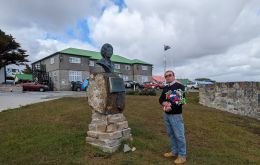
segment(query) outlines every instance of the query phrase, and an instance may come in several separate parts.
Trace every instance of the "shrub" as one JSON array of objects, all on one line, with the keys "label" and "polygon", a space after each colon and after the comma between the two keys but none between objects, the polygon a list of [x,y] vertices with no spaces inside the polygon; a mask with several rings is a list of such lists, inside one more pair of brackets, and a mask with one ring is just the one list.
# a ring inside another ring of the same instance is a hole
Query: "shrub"
[{"label": "shrub", "polygon": [[144,89],[140,91],[139,90],[139,95],[145,95],[156,96],[156,90],[154,89]]},{"label": "shrub", "polygon": [[143,90],[139,90],[133,91],[134,90],[128,91],[125,93],[128,95],[141,95],[152,96],[156,96],[156,90],[154,89],[141,89]]},{"label": "shrub", "polygon": [[126,91],[126,95],[138,95],[139,90],[138,92],[138,90],[134,91],[135,90],[128,90],[130,91]]}]

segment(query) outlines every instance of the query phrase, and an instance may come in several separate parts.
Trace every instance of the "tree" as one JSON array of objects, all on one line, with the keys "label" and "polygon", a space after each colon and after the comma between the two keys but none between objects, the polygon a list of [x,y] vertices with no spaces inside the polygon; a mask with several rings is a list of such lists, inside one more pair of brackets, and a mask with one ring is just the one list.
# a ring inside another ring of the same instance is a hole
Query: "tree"
[{"label": "tree", "polygon": [[31,69],[30,65],[26,64],[26,68],[22,71],[24,74],[32,74],[32,67]]},{"label": "tree", "polygon": [[23,65],[24,65],[25,62],[29,62],[27,59],[28,55],[26,55],[26,51],[23,49],[21,49],[20,44],[16,42],[12,35],[8,35],[0,29],[0,68],[4,67],[10,64]]},{"label": "tree", "polygon": [[213,82],[217,82],[214,80],[212,80],[208,78],[196,78],[195,81],[200,81]]}]

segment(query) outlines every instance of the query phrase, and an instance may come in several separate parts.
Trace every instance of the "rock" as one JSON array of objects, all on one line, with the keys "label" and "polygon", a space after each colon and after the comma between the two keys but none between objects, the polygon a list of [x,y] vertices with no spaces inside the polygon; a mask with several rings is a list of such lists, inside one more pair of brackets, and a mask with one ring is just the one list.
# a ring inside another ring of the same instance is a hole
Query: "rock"
[{"label": "rock", "polygon": [[109,115],[107,116],[108,122],[109,123],[116,123],[125,121],[126,119],[122,113],[120,113],[118,114]]},{"label": "rock", "polygon": [[87,134],[89,137],[98,138],[98,133],[95,131],[88,131]]},{"label": "rock", "polygon": [[98,135],[99,139],[103,140],[107,139],[111,140],[112,139],[117,139],[122,137],[122,131],[114,131],[116,132],[109,133],[105,133],[101,132],[97,134],[100,134]]},{"label": "rock", "polygon": [[126,144],[124,144],[124,150],[123,148],[124,153],[131,151],[131,148]]},{"label": "rock", "polygon": [[136,151],[136,148],[134,146],[132,149],[132,152]]},{"label": "rock", "polygon": [[125,94],[123,93],[112,93],[110,92],[109,83],[109,78],[118,78],[120,77],[116,74],[112,73],[95,73],[90,75],[88,91],[88,102],[92,109],[101,114],[115,114],[120,113],[123,111],[125,104]]},{"label": "rock", "polygon": [[95,111],[92,111],[92,120],[99,121],[103,121],[107,122],[107,115],[104,115],[99,113]]},{"label": "rock", "polygon": [[116,124],[109,124],[108,126],[107,124],[106,132],[113,132],[118,130],[118,125]]},{"label": "rock", "polygon": [[117,123],[118,129],[118,130],[122,130],[128,128],[128,122],[126,121],[122,121],[124,122],[119,122]]},{"label": "rock", "polygon": [[120,142],[113,143],[113,145],[111,142],[109,146],[108,143],[103,142],[105,141],[101,141],[97,139],[91,139],[88,137],[87,136],[86,140],[88,143],[99,148],[104,152],[112,153],[116,151],[119,147],[120,146]]},{"label": "rock", "polygon": [[108,90],[105,88],[107,88],[106,79],[105,79],[103,74],[98,74],[94,76],[92,73],[89,83],[92,85],[89,85],[88,91],[89,93],[88,102],[89,104],[92,108],[93,109],[98,112],[103,113],[103,111],[106,107],[106,100],[108,93],[107,94]]},{"label": "rock", "polygon": [[104,132],[106,131],[106,127],[107,127],[106,123],[92,123],[90,124],[89,125],[89,131],[93,131]]},{"label": "rock", "polygon": [[125,128],[127,129],[123,129],[122,132],[123,136],[127,136],[131,135],[131,128]]}]

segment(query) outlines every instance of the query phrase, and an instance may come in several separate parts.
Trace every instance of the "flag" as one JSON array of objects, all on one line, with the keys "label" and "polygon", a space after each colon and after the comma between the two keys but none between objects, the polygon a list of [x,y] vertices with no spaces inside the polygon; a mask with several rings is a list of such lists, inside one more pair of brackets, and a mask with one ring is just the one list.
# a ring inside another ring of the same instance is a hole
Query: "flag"
[{"label": "flag", "polygon": [[166,45],[164,45],[164,51],[165,51],[171,48],[170,46]]}]

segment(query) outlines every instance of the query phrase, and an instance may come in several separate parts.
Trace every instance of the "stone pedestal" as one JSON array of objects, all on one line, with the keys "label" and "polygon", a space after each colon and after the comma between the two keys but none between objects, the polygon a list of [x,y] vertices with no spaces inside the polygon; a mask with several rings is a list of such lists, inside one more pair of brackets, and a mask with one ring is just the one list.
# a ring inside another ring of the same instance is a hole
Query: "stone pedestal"
[{"label": "stone pedestal", "polygon": [[88,88],[88,102],[92,109],[92,120],[89,126],[89,130],[87,133],[86,141],[91,144],[100,148],[105,152],[114,152],[120,145],[122,140],[125,140],[131,138],[131,130],[128,126],[128,122],[122,112],[124,108],[125,102],[125,92],[111,92],[111,78],[119,78],[118,76],[112,73],[98,73],[90,75],[90,84]]}]

